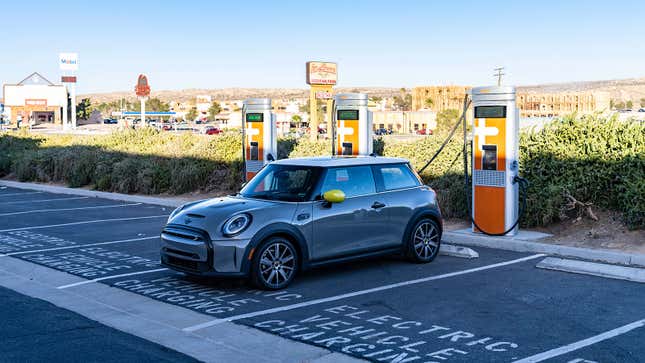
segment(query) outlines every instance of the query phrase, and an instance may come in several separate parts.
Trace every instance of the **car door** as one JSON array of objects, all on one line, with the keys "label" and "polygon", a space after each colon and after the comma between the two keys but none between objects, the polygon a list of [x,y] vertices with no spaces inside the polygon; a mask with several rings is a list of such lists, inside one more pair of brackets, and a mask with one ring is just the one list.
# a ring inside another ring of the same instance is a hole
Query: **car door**
[{"label": "car door", "polygon": [[384,202],[376,191],[374,176],[370,166],[353,166],[349,167],[337,167],[327,169],[321,189],[322,193],[335,189],[343,190],[346,197],[344,202],[330,204],[321,200],[314,203],[313,210],[313,258],[317,260],[353,254],[379,248],[386,244],[387,238],[383,238],[388,228],[388,218]]},{"label": "car door", "polygon": [[419,188],[423,185],[408,165],[404,163],[394,164],[378,165],[373,168],[375,177],[377,182],[377,190],[382,193],[386,206],[384,208],[388,215],[389,219],[388,223],[390,227],[387,231],[386,237],[391,245],[401,244],[405,230],[417,207],[419,207]]}]

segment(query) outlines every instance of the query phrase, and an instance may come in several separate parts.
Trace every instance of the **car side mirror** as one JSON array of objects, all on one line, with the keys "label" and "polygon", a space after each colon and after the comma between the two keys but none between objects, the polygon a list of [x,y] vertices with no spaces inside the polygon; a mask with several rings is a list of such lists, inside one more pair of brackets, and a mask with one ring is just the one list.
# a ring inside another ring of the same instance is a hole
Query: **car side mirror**
[{"label": "car side mirror", "polygon": [[323,193],[323,198],[326,202],[331,203],[342,203],[345,199],[345,193],[341,190],[337,189],[333,189]]}]

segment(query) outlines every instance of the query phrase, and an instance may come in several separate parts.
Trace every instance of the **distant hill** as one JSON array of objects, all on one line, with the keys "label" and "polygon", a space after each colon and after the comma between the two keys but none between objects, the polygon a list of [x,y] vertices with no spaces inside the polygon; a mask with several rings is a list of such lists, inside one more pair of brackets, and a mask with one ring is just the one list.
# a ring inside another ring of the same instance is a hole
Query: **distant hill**
[{"label": "distant hill", "polygon": [[[171,101],[185,102],[193,99],[198,95],[209,95],[215,100],[240,100],[248,98],[261,97],[266,97],[274,99],[300,99],[309,97],[309,89],[287,88],[224,88],[222,89],[193,89],[152,91],[150,97],[157,97],[166,102]],[[346,92],[355,92],[366,93],[372,96],[389,97],[400,94],[400,88],[370,87],[359,87],[347,88],[339,87],[334,90],[339,93]],[[93,103],[109,102],[123,98],[128,98],[132,99],[136,98],[133,92],[130,91],[126,92],[117,92],[86,94],[77,96],[78,99],[91,97]]]},{"label": "distant hill", "polygon": [[[220,89],[194,89],[153,91],[150,97],[157,97],[164,101],[174,101],[185,102],[193,99],[198,95],[209,95],[215,100],[238,100],[255,97],[267,97],[275,99],[298,99],[307,98],[309,90],[305,88],[224,88]],[[645,95],[645,77],[628,79],[558,83],[537,85],[518,86],[517,90],[521,92],[566,92],[589,91],[604,91],[609,93],[612,99],[625,101],[632,100],[637,104]],[[387,97],[392,97],[400,94],[400,88],[376,87],[341,87],[334,90],[338,92],[359,92],[366,93],[372,96]],[[90,97],[93,103],[109,102],[123,98],[135,99],[133,91],[121,92],[100,93],[77,95],[78,99]]]}]

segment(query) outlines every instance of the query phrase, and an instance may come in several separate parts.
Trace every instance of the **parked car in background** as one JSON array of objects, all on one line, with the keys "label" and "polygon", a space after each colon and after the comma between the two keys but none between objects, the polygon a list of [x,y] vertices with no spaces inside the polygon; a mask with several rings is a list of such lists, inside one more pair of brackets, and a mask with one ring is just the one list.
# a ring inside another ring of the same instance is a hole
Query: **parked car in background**
[{"label": "parked car in background", "polygon": [[645,112],[645,108],[641,108],[637,111],[640,112]]},{"label": "parked car in background", "polygon": [[287,287],[299,271],[326,264],[344,262],[361,258],[400,253],[416,264],[432,262],[439,252],[442,233],[442,219],[435,192],[421,181],[405,159],[378,157],[319,157],[280,160],[267,164],[237,195],[191,202],[173,210],[161,234],[160,252],[162,265],[192,275],[219,277],[229,276],[248,277],[259,288],[272,290]]},{"label": "parked car in background", "polygon": [[223,132],[224,131],[219,128],[212,126],[206,126],[204,129],[204,133],[207,135],[217,135],[223,133]]},{"label": "parked car in background", "polygon": [[417,136],[418,135],[433,135],[433,130],[429,129],[420,129],[416,131]]},{"label": "parked car in background", "polygon": [[117,119],[107,118],[103,120],[103,123],[106,124],[118,124],[118,120]]},{"label": "parked car in background", "polygon": [[377,135],[381,136],[382,135],[389,135],[393,133],[394,132],[390,129],[383,128],[379,128],[375,130],[374,134]]}]

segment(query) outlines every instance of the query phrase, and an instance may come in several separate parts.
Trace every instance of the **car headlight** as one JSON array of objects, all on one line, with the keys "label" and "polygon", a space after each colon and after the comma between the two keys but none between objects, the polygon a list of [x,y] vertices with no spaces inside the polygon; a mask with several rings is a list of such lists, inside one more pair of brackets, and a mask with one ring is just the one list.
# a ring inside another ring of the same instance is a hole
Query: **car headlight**
[{"label": "car headlight", "polygon": [[225,236],[230,237],[238,234],[242,232],[250,225],[251,221],[251,215],[244,213],[238,214],[228,219],[224,224],[222,228],[222,231]]}]

